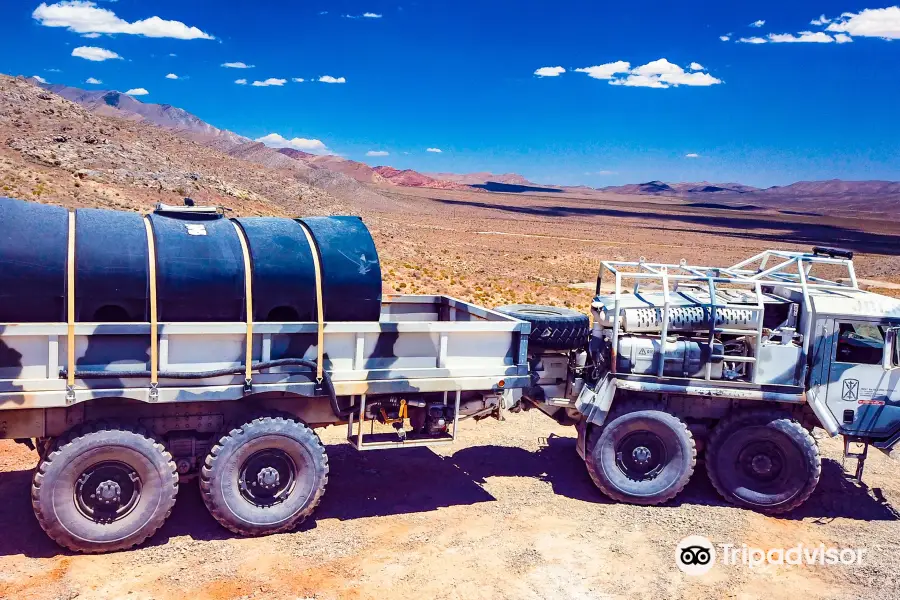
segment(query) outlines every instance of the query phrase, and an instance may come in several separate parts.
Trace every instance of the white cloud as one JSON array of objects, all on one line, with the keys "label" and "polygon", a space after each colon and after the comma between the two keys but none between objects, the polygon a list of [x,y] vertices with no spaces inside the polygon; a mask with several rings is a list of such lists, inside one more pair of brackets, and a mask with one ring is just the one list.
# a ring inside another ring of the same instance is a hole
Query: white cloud
[{"label": "white cloud", "polygon": [[93,77],[90,77],[84,81],[88,84],[97,85],[102,84],[102,81]]},{"label": "white cloud", "polygon": [[240,85],[245,85],[247,84],[247,80],[242,78],[241,79],[237,79],[234,83]]},{"label": "white cloud", "polygon": [[725,34],[727,35],[723,35],[719,36],[719,39],[724,42],[730,41],[731,37],[731,34]]},{"label": "white cloud", "polygon": [[584,174],[588,176],[594,175],[605,176],[615,175],[619,173],[618,172],[610,170],[599,170],[601,171],[591,172],[585,172]]},{"label": "white cloud", "polygon": [[565,72],[566,71],[562,66],[551,67],[541,67],[534,71],[534,75],[541,77],[556,77]]},{"label": "white cloud", "polygon": [[306,80],[303,78],[298,78],[294,77],[296,78],[292,78],[292,81],[298,83],[302,83]]},{"label": "white cloud", "polygon": [[836,42],[840,44],[853,42],[853,38],[846,34],[842,33],[839,33],[834,36]]},{"label": "white cloud", "polygon": [[173,53],[169,53],[168,56],[171,57],[177,57],[177,54]]},{"label": "white cloud", "polygon": [[324,75],[317,80],[320,82],[341,84],[346,83],[346,79],[342,76],[336,78],[328,75]]},{"label": "white cloud", "polygon": [[362,15],[365,18],[373,18],[378,19],[382,18],[382,14],[380,14],[369,12],[367,12]]},{"label": "white cloud", "polygon": [[317,139],[296,138],[288,139],[276,133],[272,133],[255,140],[273,148],[290,148],[307,152],[321,154],[327,153],[328,149],[324,143]]},{"label": "white cloud", "polygon": [[39,83],[46,84],[48,83],[47,80],[42,77],[38,75],[33,75],[32,78],[33,79],[39,82]]},{"label": "white cloud", "polygon": [[89,39],[94,39],[99,38],[103,35],[99,33],[91,32],[93,33],[86,33],[81,35],[81,37]]},{"label": "white cloud", "polygon": [[64,27],[73,32],[84,34],[130,34],[156,38],[197,39],[216,39],[196,27],[190,27],[179,21],[165,20],[155,16],[130,23],[116,16],[113,11],[98,7],[93,1],[71,0],[48,5],[42,2],[33,12],[31,16],[45,26],[52,27]]},{"label": "white cloud", "polygon": [[388,156],[390,152],[378,150],[380,151],[377,151],[371,150],[366,152],[366,156],[373,157],[379,157]]},{"label": "white cloud", "polygon": [[166,79],[177,80],[179,79],[179,76],[173,73],[170,73],[165,76]]},{"label": "white cloud", "polygon": [[607,80],[610,85],[619,85],[629,87],[645,87],[663,89],[673,86],[685,85],[690,86],[708,86],[722,83],[720,80],[704,72],[706,68],[695,62],[689,63],[690,72],[664,58],[633,68],[628,61],[618,61],[595,66],[575,69],[576,72],[586,73],[589,77],[602,80]]},{"label": "white cloud", "polygon": [[750,37],[748,38],[741,38],[737,41],[740,43],[757,44],[763,44],[768,43],[766,39],[759,37]]},{"label": "white cloud", "polygon": [[853,36],[868,37],[878,37],[886,39],[900,39],[900,5],[886,8],[876,9],[865,9],[858,13],[843,13],[840,18],[827,27],[828,31],[845,33]]},{"label": "white cloud", "polygon": [[229,68],[246,69],[250,68],[254,68],[254,65],[249,65],[242,62],[227,62],[221,64],[222,67]]},{"label": "white cloud", "polygon": [[61,70],[57,68],[49,68],[44,70],[51,72],[61,72]]},{"label": "white cloud", "polygon": [[252,86],[259,87],[278,86],[282,86],[286,83],[286,79],[273,78],[269,78],[262,81],[257,80],[252,83]]},{"label": "white cloud", "polygon": [[586,73],[589,77],[597,79],[606,80],[612,79],[617,74],[628,73],[630,68],[630,62],[620,60],[615,62],[588,67],[574,69],[577,72]]},{"label": "white cloud", "polygon": [[759,28],[761,28],[767,22],[764,20],[758,20],[754,22],[749,24],[750,27]]},{"label": "white cloud", "polygon": [[831,36],[823,32],[818,32],[804,31],[798,33],[796,36],[792,34],[769,34],[768,37],[772,43],[831,43],[835,41]]},{"label": "white cloud", "polygon": [[811,21],[810,24],[816,26],[823,26],[831,22],[831,20],[827,18],[823,13],[820,17]]},{"label": "white cloud", "polygon": [[86,59],[92,61],[104,61],[110,59],[122,59],[121,56],[114,52],[103,48],[88,46],[82,46],[74,49],[71,54],[72,56]]},{"label": "white cloud", "polygon": [[132,88],[125,92],[127,95],[134,96],[141,96],[149,94],[148,90],[144,88]]},{"label": "white cloud", "polygon": [[436,153],[442,153],[442,150],[439,148],[434,147],[430,147],[426,149],[427,152]]},{"label": "white cloud", "polygon": [[630,76],[623,85],[654,88],[684,85],[691,86],[709,86],[721,83],[720,80],[706,73],[697,71],[693,72],[687,72],[680,66],[670,62],[665,57],[633,69]]},{"label": "white cloud", "polygon": [[698,158],[701,156],[697,153],[689,153],[684,156],[687,158]]}]

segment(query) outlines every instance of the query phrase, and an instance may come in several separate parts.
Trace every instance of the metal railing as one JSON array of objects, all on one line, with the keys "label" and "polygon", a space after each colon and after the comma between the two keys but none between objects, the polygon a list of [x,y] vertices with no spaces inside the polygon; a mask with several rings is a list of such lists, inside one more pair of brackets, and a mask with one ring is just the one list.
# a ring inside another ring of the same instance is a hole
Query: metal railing
[{"label": "metal railing", "polygon": [[[802,297],[804,330],[802,334],[801,353],[796,376],[799,382],[805,380],[812,322],[809,316],[811,312],[810,290],[833,291],[859,290],[852,259],[789,251],[767,250],[729,267],[714,267],[688,264],[684,259],[679,264],[651,263],[642,257],[637,261],[602,261],[597,279],[596,294],[601,295],[604,269],[615,277],[612,348],[614,354],[610,369],[615,372],[619,338],[622,328],[623,281],[633,280],[632,295],[638,296],[642,282],[654,282],[661,285],[663,298],[661,328],[659,338],[660,355],[657,376],[663,378],[665,366],[665,346],[668,333],[672,293],[676,293],[680,285],[691,284],[704,286],[708,290],[709,302],[704,303],[692,298],[700,307],[709,311],[708,334],[709,351],[703,380],[711,380],[713,359],[749,363],[751,367],[750,383],[757,383],[757,366],[763,335],[763,318],[765,307],[762,286],[780,287],[799,291]],[[754,311],[757,323],[753,356],[713,355],[715,334],[748,334],[744,331],[717,327],[718,309],[727,307],[718,303],[718,290],[722,286],[745,286],[755,297],[754,307],[742,302],[742,309]],[[838,267],[846,271],[846,277],[832,280],[813,275],[811,271],[815,265],[828,265]],[[776,264],[768,266],[772,258]]]}]

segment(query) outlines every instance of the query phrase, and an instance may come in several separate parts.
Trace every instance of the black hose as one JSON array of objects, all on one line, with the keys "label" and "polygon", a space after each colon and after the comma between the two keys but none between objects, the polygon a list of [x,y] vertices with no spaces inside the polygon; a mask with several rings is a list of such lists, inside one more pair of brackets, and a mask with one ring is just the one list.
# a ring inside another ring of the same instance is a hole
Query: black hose
[{"label": "black hose", "polygon": [[[244,373],[246,368],[240,366],[206,371],[160,371],[157,377],[165,379],[202,379]],[[75,379],[143,378],[151,377],[151,371],[147,370],[135,371],[83,371],[75,370]],[[252,371],[284,366],[305,366],[312,369],[318,369],[315,361],[299,358],[284,358],[256,363],[252,364]],[[329,398],[332,411],[337,418],[344,418],[353,413],[353,407],[343,409],[339,406],[332,380],[328,372],[323,370],[323,377],[322,386]],[[60,378],[67,378],[67,369],[60,369]]]}]

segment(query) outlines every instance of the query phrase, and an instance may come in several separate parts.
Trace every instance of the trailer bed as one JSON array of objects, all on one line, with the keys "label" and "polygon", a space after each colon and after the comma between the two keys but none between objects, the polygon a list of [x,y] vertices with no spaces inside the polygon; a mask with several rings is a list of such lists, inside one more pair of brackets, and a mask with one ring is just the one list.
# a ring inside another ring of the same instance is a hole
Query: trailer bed
[{"label": "trailer bed", "polygon": [[[60,373],[67,356],[67,323],[0,324],[0,410],[42,409],[64,407],[95,399],[123,397],[143,402],[166,403],[237,400],[252,394],[275,392],[303,396],[317,395],[314,372],[305,367],[285,366],[261,370],[253,375],[252,386],[246,386],[243,373],[191,380],[164,378],[165,372],[189,373],[243,367],[246,354],[247,324],[242,322],[159,323],[159,384],[154,394],[148,377],[134,377],[130,374],[150,369],[150,323],[75,323],[76,371],[90,374],[76,380],[72,394]],[[485,391],[520,388],[528,385],[527,343],[530,325],[503,314],[442,295],[386,295],[378,322],[328,322],[324,324],[324,369],[329,372],[337,396],[350,396],[422,392]],[[253,324],[252,353],[253,363],[288,358],[316,358],[317,323],[297,322],[259,322]]]}]

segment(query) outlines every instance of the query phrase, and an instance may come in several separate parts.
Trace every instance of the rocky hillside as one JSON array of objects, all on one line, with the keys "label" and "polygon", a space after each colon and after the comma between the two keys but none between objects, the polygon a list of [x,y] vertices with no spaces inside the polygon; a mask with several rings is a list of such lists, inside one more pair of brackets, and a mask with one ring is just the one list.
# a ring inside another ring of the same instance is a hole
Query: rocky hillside
[{"label": "rocky hillside", "polygon": [[291,168],[278,166],[268,167],[225,154],[186,137],[140,120],[103,116],[19,78],[0,75],[0,195],[72,206],[96,206],[132,210],[147,210],[158,202],[177,203],[186,195],[200,202],[230,207],[238,214],[264,214],[287,215],[352,212],[351,204],[322,188],[311,184]]},{"label": "rocky hillside", "polygon": [[499,183],[511,185],[517,185],[530,186],[535,184],[522,176],[514,173],[496,174],[488,172],[477,172],[475,173],[460,174],[452,173],[426,173],[425,175],[434,179],[448,181],[468,185],[483,185],[489,182]]},{"label": "rocky hillside", "polygon": [[444,180],[436,179],[423,174],[411,169],[401,170],[388,166],[376,166],[373,170],[388,182],[392,184],[407,187],[420,187],[440,189],[450,189],[471,190],[469,186]]},{"label": "rocky hillside", "polygon": [[87,90],[56,84],[42,84],[35,82],[45,89],[74,102],[97,114],[121,118],[143,121],[193,136],[199,141],[207,141],[220,140],[228,144],[242,144],[251,141],[228,130],[218,129],[194,115],[180,108],[167,104],[145,103],[118,91],[94,90]]}]

